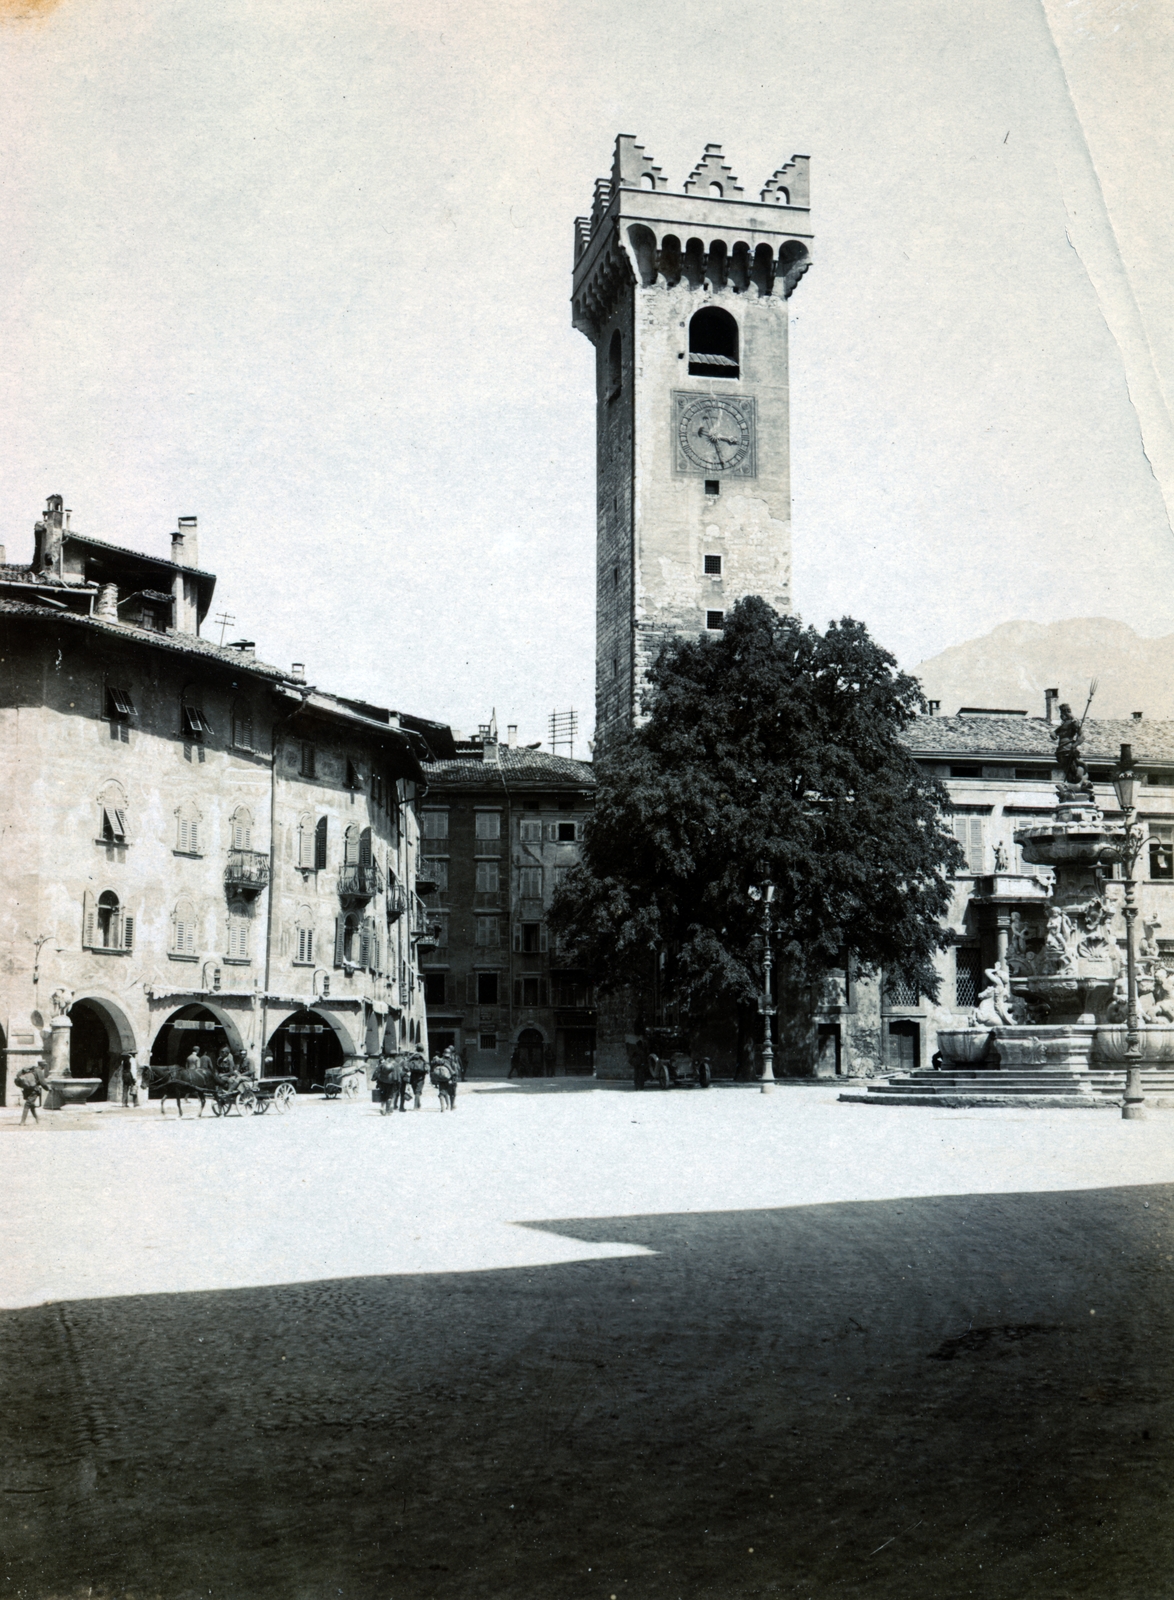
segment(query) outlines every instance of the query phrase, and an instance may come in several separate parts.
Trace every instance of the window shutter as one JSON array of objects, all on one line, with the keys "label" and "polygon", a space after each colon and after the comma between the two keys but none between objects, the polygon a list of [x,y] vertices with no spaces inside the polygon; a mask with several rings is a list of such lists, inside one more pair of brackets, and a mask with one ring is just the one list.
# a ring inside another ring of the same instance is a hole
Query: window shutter
[{"label": "window shutter", "polygon": [[115,809],[114,813],[115,827],[115,835],[118,842],[125,842],[127,831],[125,813],[121,810]]},{"label": "window shutter", "polygon": [[86,890],[84,894],[83,913],[83,936],[82,941],[83,947],[92,948],[95,941],[96,921],[95,898],[92,891]]},{"label": "window shutter", "polygon": [[328,839],[327,841],[328,819],[324,816],[318,820],[315,830],[315,850],[314,865],[316,870],[324,870],[327,866]]},{"label": "window shutter", "polygon": [[539,948],[540,952],[547,952],[548,948],[548,930],[544,923],[540,925],[539,934]]},{"label": "window shutter", "polygon": [[366,967],[369,961],[369,922],[366,918],[360,922],[359,933],[359,945],[357,957],[357,966]]},{"label": "window shutter", "polygon": [[195,953],[196,937],[196,928],[194,914],[191,921],[186,924],[186,941],[185,945],[186,953],[191,954]]},{"label": "window shutter", "polygon": [[334,961],[335,968],[343,966],[344,942],[344,918],[338,917],[335,922],[335,938]]},{"label": "window shutter", "polygon": [[187,820],[182,817],[178,819],[177,848],[182,852],[186,852],[188,848],[188,825]]},{"label": "window shutter", "polygon": [[190,840],[190,849],[193,854],[198,851],[198,825],[197,821],[193,819],[190,823],[190,830],[189,834]]},{"label": "window shutter", "polygon": [[522,948],[522,932],[520,924],[515,924],[513,931],[513,949],[515,953],[520,953]]},{"label": "window shutter", "polygon": [[132,950],[134,946],[134,916],[124,913],[122,929],[122,947],[127,950]]}]

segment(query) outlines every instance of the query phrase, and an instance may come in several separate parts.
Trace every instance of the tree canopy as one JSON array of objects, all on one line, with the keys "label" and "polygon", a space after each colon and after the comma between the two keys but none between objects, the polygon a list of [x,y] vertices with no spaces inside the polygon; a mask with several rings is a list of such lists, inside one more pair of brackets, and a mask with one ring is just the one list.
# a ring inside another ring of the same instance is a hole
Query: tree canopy
[{"label": "tree canopy", "polygon": [[775,884],[772,945],[794,981],[814,983],[835,967],[895,971],[935,998],[939,988],[932,956],[949,942],[940,922],[950,902],[950,872],[962,864],[960,848],[942,822],[946,790],[919,769],[899,734],[924,705],[919,684],[850,617],[820,632],[750,596],[728,614],[722,635],[670,642],[651,671],[643,725],[613,736],[596,751],[596,808],[586,830],[582,862],[569,873],[551,911],[555,930],[607,990],[631,981],[654,954],[664,952],[669,984],[686,1014],[696,1017],[722,1004],[750,1002],[761,990],[763,910],[755,893],[766,880]]}]

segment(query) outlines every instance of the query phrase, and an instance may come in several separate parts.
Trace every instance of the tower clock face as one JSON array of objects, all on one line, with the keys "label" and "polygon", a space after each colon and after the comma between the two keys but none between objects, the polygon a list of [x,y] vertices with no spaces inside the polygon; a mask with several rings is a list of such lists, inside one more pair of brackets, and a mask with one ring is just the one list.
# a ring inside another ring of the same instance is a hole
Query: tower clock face
[{"label": "tower clock face", "polygon": [[711,476],[726,475],[752,477],[756,475],[755,448],[755,400],[746,396],[720,396],[674,391],[675,468],[677,472]]}]

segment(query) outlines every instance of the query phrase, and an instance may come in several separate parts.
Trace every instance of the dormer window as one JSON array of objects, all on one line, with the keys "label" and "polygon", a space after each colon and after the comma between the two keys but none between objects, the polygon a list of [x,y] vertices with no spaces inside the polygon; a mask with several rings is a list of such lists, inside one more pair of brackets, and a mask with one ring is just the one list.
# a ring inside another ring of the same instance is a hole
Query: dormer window
[{"label": "dormer window", "polygon": [[701,309],[692,318],[689,325],[689,375],[694,376],[737,379],[740,372],[738,323],[731,314],[720,307],[710,306]]}]

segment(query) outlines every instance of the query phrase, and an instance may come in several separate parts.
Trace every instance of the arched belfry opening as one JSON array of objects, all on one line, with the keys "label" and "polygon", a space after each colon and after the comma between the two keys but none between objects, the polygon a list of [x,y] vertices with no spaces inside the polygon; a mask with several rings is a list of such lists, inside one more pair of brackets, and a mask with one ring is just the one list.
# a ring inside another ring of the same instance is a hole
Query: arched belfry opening
[{"label": "arched belfry opening", "polygon": [[695,376],[738,379],[740,372],[739,347],[739,330],[737,321],[728,311],[716,306],[707,306],[695,313],[689,324],[689,375]]}]

